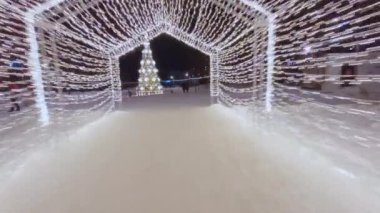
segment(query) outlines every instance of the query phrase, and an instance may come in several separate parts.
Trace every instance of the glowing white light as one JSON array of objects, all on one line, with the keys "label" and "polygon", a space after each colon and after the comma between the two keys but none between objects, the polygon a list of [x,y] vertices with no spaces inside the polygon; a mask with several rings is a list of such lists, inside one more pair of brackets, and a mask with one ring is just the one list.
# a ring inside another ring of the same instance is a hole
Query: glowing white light
[{"label": "glowing white light", "polygon": [[[66,103],[61,102],[47,91],[51,87],[55,89],[69,89],[82,91],[91,90],[100,91],[93,95],[84,95],[88,103],[98,95],[99,99],[112,95],[112,99],[118,100],[121,88],[120,71],[117,57],[143,44],[148,48],[143,53],[152,54],[148,41],[162,33],[166,33],[210,56],[210,81],[211,95],[216,96],[232,105],[248,105],[258,101],[264,101],[267,111],[271,111],[275,99],[288,95],[283,84],[276,84],[277,80],[313,82],[328,82],[339,84],[341,77],[329,75],[318,76],[305,73],[310,68],[339,67],[346,63],[359,66],[366,63],[373,64],[380,63],[376,55],[379,49],[377,43],[378,31],[375,25],[365,22],[376,18],[376,13],[371,10],[378,3],[369,3],[361,8],[355,9],[355,13],[342,9],[338,1],[325,5],[317,5],[315,1],[254,1],[250,0],[232,1],[221,0],[190,2],[184,0],[172,1],[130,1],[119,8],[119,1],[92,1],[86,6],[81,1],[67,3],[62,0],[51,0],[41,4],[32,0],[30,5],[38,5],[27,12],[24,19],[27,29],[22,31],[22,25],[9,28],[13,32],[1,32],[1,40],[4,44],[15,43],[23,45],[23,34],[27,35],[30,48],[20,48],[29,51],[28,63],[33,79],[36,104],[40,114],[40,120],[45,124],[57,109],[63,110]],[[354,53],[329,55],[324,53],[331,51],[334,47],[344,48]],[[376,76],[358,76],[356,83],[379,81]],[[26,5],[16,0],[12,5],[13,11],[21,11]],[[157,73],[158,69],[152,68],[148,70],[139,70],[140,74]],[[335,11],[337,17],[327,18],[327,9]],[[1,18],[2,27],[10,25],[12,21]],[[310,15],[298,16],[305,7],[310,11]],[[286,70],[305,72],[301,77]],[[155,65],[154,60],[147,60],[143,65]],[[14,38],[13,34],[20,34],[21,39],[6,39],[9,37]],[[333,95],[319,94],[320,97],[337,98]],[[348,6],[354,6],[358,1],[349,1]],[[353,102],[364,102],[355,98],[349,98]],[[256,96],[251,98],[241,98],[249,94]],[[1,45],[1,52],[8,52],[5,47]],[[311,52],[315,53],[312,58],[307,58]],[[47,105],[55,107],[49,112]],[[126,17],[127,22],[117,17]],[[111,29],[105,31],[104,24]],[[197,13],[189,12],[190,7]],[[360,11],[370,11],[364,15]],[[198,14],[194,24],[194,14]],[[35,25],[37,32],[32,32]],[[295,88],[303,93],[302,88]],[[137,14],[133,11],[142,12]]]},{"label": "glowing white light", "polygon": [[305,46],[304,49],[304,53],[307,54],[311,52],[312,48],[311,46]]}]

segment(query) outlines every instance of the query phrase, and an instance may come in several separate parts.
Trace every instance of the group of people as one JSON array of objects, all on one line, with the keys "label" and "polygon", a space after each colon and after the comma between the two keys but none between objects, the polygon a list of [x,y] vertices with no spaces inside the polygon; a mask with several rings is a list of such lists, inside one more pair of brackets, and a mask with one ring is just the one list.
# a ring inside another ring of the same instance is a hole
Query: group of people
[{"label": "group of people", "polygon": [[197,92],[199,89],[200,82],[199,78],[190,78],[186,79],[186,80],[182,82],[181,87],[182,87],[183,93],[189,93],[189,91],[190,87],[194,87],[195,92]]}]

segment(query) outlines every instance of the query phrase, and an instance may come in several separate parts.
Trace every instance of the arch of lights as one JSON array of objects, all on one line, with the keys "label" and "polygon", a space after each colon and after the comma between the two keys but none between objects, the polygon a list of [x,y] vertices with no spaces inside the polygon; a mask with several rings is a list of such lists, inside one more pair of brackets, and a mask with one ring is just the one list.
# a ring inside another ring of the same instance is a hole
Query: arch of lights
[{"label": "arch of lights", "polygon": [[[120,83],[117,57],[127,52],[140,43],[143,36],[151,31],[167,32],[196,48],[210,54],[214,71],[210,73],[215,79],[211,94],[217,95],[222,102],[231,105],[250,105],[254,103],[262,103],[267,111],[275,105],[278,110],[292,102],[300,103],[313,102],[317,107],[333,112],[340,112],[340,107],[319,100],[343,100],[356,105],[349,110],[350,114],[360,115],[370,119],[379,120],[371,110],[362,110],[357,106],[378,104],[379,100],[370,100],[354,97],[347,97],[315,91],[306,90],[292,84],[302,81],[339,84],[341,76],[334,74],[317,74],[307,72],[312,69],[336,68],[346,64],[360,66],[369,64],[375,65],[380,63],[379,53],[380,49],[379,2],[368,0],[336,1],[318,0],[311,1],[293,0],[242,0],[238,1],[226,0],[145,0],[137,1],[97,0],[66,1],[62,0],[3,0],[0,4],[0,19],[2,26],[8,26],[0,31],[1,48],[1,76],[7,77],[10,55],[17,55],[25,64],[25,78],[21,82],[25,87],[21,93],[28,99],[34,100],[35,104],[23,111],[13,115],[13,121],[7,127],[25,122],[25,117],[39,117],[44,124],[61,116],[50,116],[81,108],[111,110],[120,97]],[[357,75],[356,84],[380,83],[379,73]],[[69,89],[83,92],[77,96],[66,94]],[[3,108],[9,103],[7,95],[1,97]]]},{"label": "arch of lights", "polygon": [[217,97],[219,92],[218,81],[217,58],[218,60],[218,50],[194,39],[174,26],[171,26],[167,23],[162,23],[162,24],[147,31],[143,33],[136,39],[131,39],[125,42],[112,50],[108,53],[111,66],[110,67],[114,84],[115,101],[120,102],[122,97],[121,96],[121,91],[120,70],[118,60],[122,55],[131,51],[140,46],[147,40],[151,40],[158,36],[162,34],[167,34],[200,51],[206,55],[210,57],[210,96]]},{"label": "arch of lights", "polygon": [[[212,78],[220,78],[219,70],[219,53],[226,62],[233,60],[238,61],[232,54],[237,50],[241,56],[249,54],[248,50],[241,45],[235,49],[229,48],[230,52],[223,57],[226,48],[233,44],[239,44],[239,39],[244,41],[242,34],[238,35],[231,30],[227,36],[226,32],[222,33],[226,38],[217,38],[212,42],[210,38],[215,37],[216,33],[211,30],[211,26],[206,26],[203,20],[207,22],[209,18],[219,22],[228,32],[228,21],[239,27],[241,32],[250,33],[258,31],[263,34],[268,31],[269,38],[267,52],[268,75],[266,100],[268,110],[270,110],[271,86],[271,78],[273,71],[274,37],[273,16],[257,3],[249,2],[249,7],[253,8],[251,19],[243,18],[232,20],[237,14],[234,5],[228,2],[218,1],[182,1],[176,2],[154,1],[139,3],[132,2],[124,5],[114,1],[81,1],[76,5],[70,1],[55,0],[46,2],[27,11],[24,17],[27,27],[28,41],[30,45],[28,62],[32,72],[36,95],[36,103],[40,113],[40,119],[45,126],[49,121],[48,103],[46,101],[46,91],[44,91],[43,73],[45,68],[49,68],[51,61],[49,55],[53,56],[52,66],[57,69],[57,52],[56,41],[50,38],[58,39],[61,35],[77,41],[67,42],[67,46],[77,45],[78,40],[108,55],[120,40],[116,41],[109,40],[103,35],[107,30],[98,28],[90,28],[81,20],[77,19],[73,20],[72,13],[78,17],[99,15],[89,10],[102,5],[104,9],[98,13],[104,16],[95,20],[96,24],[111,17],[120,17],[130,5],[131,10],[138,13],[144,10],[144,15],[136,17],[137,24],[130,22],[138,27],[163,25],[169,32],[192,46],[214,53],[215,57],[211,57],[213,62]],[[238,66],[225,66],[224,77],[222,81],[235,84],[240,83],[249,83],[247,65],[243,65],[244,70],[243,74],[235,78],[234,73],[239,73]],[[191,7],[200,7],[196,23],[191,23],[194,19],[192,15],[185,16],[184,26],[179,26],[178,14],[171,14],[171,9],[186,9],[185,4]],[[115,87],[115,83],[120,82],[113,60],[109,55],[109,63],[111,74],[110,85],[113,101],[115,97],[115,89],[120,90],[120,86]],[[131,36],[127,37],[114,26],[114,22],[102,23],[111,27],[107,29],[122,40],[127,41],[141,35],[141,31],[130,32]],[[53,17],[58,13],[69,9],[71,13],[59,18],[52,23],[45,20]],[[213,84],[219,80],[211,79],[211,95],[217,95],[218,87]],[[238,99],[233,99],[226,94],[222,97],[227,101],[236,103]],[[197,35],[205,32],[212,33],[207,37],[202,38]],[[121,9],[111,12],[109,8],[115,8],[115,5],[119,5]],[[195,28],[192,33],[183,33],[191,27]],[[78,28],[85,34],[92,34],[78,36]],[[223,88],[232,92],[240,90],[228,89],[231,87],[225,86]],[[70,27],[64,26],[62,22],[69,23]],[[123,25],[118,19],[114,21],[118,24]],[[98,63],[104,65],[104,58]],[[156,13],[157,9],[159,15],[154,15],[152,11]],[[225,10],[229,5],[232,10]],[[185,34],[188,34],[186,39],[182,39]],[[140,5],[139,11],[134,10]],[[203,12],[208,12],[202,18]],[[254,20],[254,25],[248,22]],[[35,26],[41,32],[36,32]],[[223,18],[216,17],[223,14]],[[99,88],[99,84],[92,87]],[[150,18],[145,12],[150,13]],[[265,30],[268,25],[270,30]],[[262,43],[267,42],[263,38]],[[85,77],[81,76],[81,81]],[[263,23],[266,19],[267,24]],[[261,23],[259,27],[257,23]]]}]

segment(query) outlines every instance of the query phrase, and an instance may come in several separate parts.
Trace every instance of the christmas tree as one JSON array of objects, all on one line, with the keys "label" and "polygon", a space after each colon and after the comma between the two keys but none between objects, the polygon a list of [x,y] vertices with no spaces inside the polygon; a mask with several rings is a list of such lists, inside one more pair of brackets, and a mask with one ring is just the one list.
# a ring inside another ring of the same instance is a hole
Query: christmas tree
[{"label": "christmas tree", "polygon": [[158,70],[155,65],[155,62],[152,55],[152,49],[151,51],[150,46],[149,42],[148,42],[144,44],[144,49],[142,53],[141,67],[139,71],[139,85],[137,89],[137,94],[141,96],[150,95],[163,94],[163,90],[161,85],[160,83],[160,79],[158,76]]}]

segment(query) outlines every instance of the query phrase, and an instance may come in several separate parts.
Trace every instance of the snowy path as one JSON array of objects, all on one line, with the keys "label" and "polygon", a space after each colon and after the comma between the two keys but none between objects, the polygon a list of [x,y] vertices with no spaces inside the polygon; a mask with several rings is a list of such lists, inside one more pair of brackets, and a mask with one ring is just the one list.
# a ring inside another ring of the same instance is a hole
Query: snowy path
[{"label": "snowy path", "polygon": [[36,153],[12,179],[1,185],[0,200],[0,212],[9,213],[86,213],[126,213],[184,213],[188,212],[221,213],[281,213],[312,212],[335,213],[340,212],[351,213],[380,212],[379,198],[365,183],[336,171],[333,164],[316,153],[309,152],[305,154],[301,145],[277,138],[270,141],[259,140],[253,135],[255,130],[244,128],[232,110],[216,105],[206,107],[207,99],[202,96],[202,105],[189,107],[176,105],[167,100],[154,97],[150,100],[161,102],[154,107],[139,108],[140,103],[146,106],[146,99],[137,99],[128,105],[131,110],[116,112],[82,129],[75,135],[53,148],[47,148]]}]

